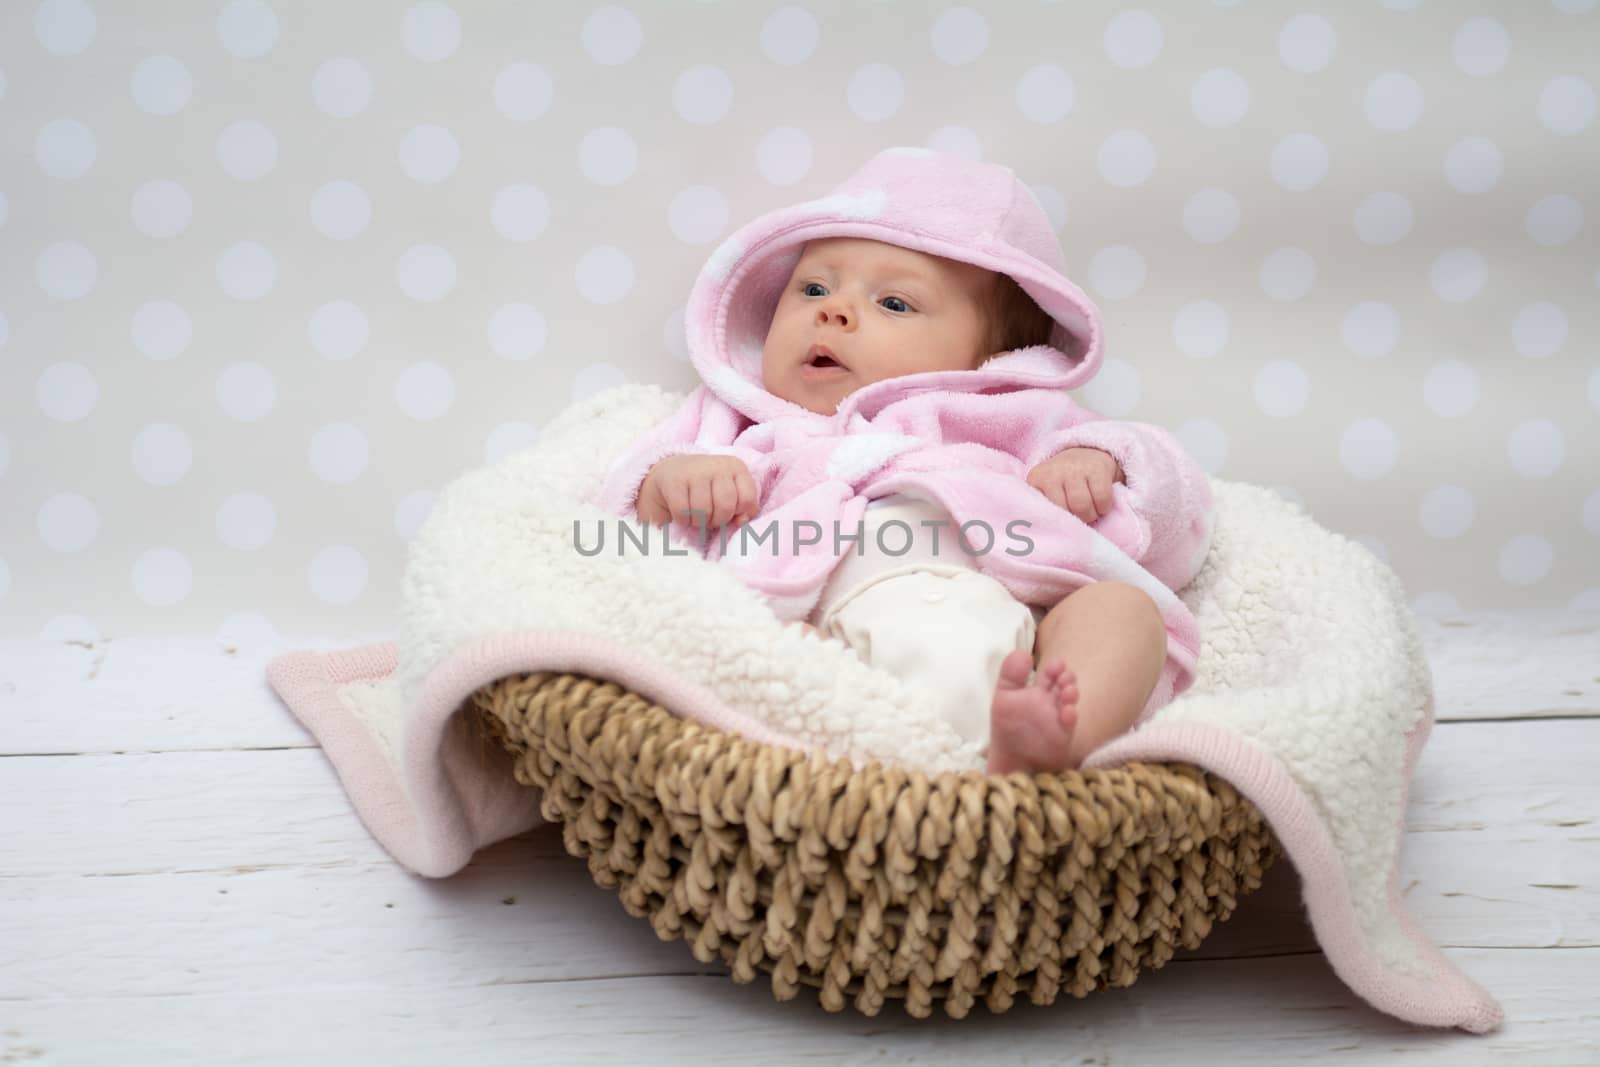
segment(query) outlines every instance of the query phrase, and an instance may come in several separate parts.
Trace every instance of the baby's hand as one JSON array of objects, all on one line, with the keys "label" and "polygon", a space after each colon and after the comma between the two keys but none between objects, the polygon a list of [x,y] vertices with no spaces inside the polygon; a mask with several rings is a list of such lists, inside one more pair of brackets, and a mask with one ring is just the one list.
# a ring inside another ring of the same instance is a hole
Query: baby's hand
[{"label": "baby's hand", "polygon": [[[653,467],[642,484],[636,503],[638,517],[650,526],[675,521],[693,527],[703,522],[707,528],[719,527],[732,520],[745,521],[755,516],[758,505],[757,487],[746,465],[736,457],[688,455],[670,456]],[[692,509],[704,512],[700,517],[685,514]]]},{"label": "baby's hand", "polygon": [[1090,447],[1069,448],[1034,467],[1027,476],[1028,484],[1042,492],[1057,505],[1067,509],[1086,524],[1092,524],[1113,508],[1112,484],[1123,479],[1120,465],[1109,453]]}]

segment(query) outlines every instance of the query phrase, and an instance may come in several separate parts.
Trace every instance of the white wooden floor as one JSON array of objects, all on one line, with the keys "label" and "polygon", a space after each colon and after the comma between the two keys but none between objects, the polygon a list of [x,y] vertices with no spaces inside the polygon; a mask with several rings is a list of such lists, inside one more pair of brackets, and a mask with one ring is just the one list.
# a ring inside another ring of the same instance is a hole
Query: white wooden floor
[{"label": "white wooden floor", "polygon": [[877,1018],[823,1012],[812,993],[778,1004],[763,983],[742,987],[624,912],[613,893],[595,887],[549,826],[489,849],[455,878],[428,881],[403,872],[366,834],[319,749],[264,684],[263,663],[285,647],[345,647],[383,634],[236,648],[212,638],[114,638],[91,645],[0,641],[0,1064],[118,1064],[323,1063],[343,1065],[566,1063],[1219,1063],[1600,1064],[1600,617],[1530,613],[1423,622],[1441,713],[1413,786],[1402,884],[1424,928],[1506,1007],[1507,1025],[1491,1037],[1415,1029],[1369,1009],[1333,975],[1301,916],[1297,878],[1285,862],[1206,944],[1124,990],[991,1016],[979,1006],[966,1020],[913,1020],[894,1004]]}]

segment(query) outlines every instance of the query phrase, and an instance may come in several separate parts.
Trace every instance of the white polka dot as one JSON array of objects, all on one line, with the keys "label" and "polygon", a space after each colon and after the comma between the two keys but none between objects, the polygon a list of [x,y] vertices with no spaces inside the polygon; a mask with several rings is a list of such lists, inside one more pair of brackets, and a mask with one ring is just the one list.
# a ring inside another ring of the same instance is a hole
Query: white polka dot
[{"label": "white polka dot", "polygon": [[155,56],[145,59],[136,65],[131,78],[131,94],[135,104],[141,111],[154,115],[165,116],[176,114],[186,106],[192,94],[192,79],[186,66],[172,56]]},{"label": "white polka dot", "polygon": [[277,389],[274,378],[267,368],[257,363],[244,362],[231,364],[218,375],[216,387],[216,399],[223,411],[236,421],[247,422],[257,421],[271,412],[275,405]]},{"label": "white polka dot", "polygon": [[1462,24],[1452,38],[1452,53],[1457,66],[1469,76],[1484,77],[1497,73],[1505,66],[1510,52],[1511,40],[1504,26],[1496,20],[1485,17],[1475,17]]},{"label": "white polka dot", "polygon": [[1498,557],[1498,573],[1509,585],[1526,586],[1535,584],[1548,576],[1554,562],[1554,549],[1547,538],[1533,534],[1515,536],[1506,543]]},{"label": "white polka dot", "polygon": [[312,196],[310,213],[313,226],[320,234],[334,240],[350,240],[365,231],[370,222],[372,213],[369,195],[358,185],[345,179],[321,185]]},{"label": "white polka dot", "polygon": [[446,249],[434,244],[413,245],[403,253],[396,266],[397,281],[402,291],[412,299],[425,302],[437,301],[454,289],[457,275],[454,259]]},{"label": "white polka dot", "polygon": [[98,276],[98,263],[93,253],[81,243],[70,241],[59,241],[47,245],[35,261],[35,279],[40,288],[49,296],[58,300],[73,300],[81,298],[93,290]]},{"label": "white polka dot", "polygon": [[762,51],[770,60],[781,65],[790,66],[802,63],[811,56],[817,44],[819,33],[816,18],[806,9],[792,5],[782,7],[772,12],[763,23],[759,34]]},{"label": "white polka dot", "polygon": [[257,300],[269,294],[275,285],[277,274],[276,258],[264,245],[253,241],[241,241],[228,246],[218,258],[215,271],[219,286],[231,297],[242,300]]},{"label": "white polka dot", "polygon": [[1309,398],[1310,380],[1304,369],[1292,360],[1273,360],[1264,365],[1255,376],[1253,390],[1255,402],[1263,413],[1273,418],[1285,418],[1302,414]]},{"label": "white polka dot", "polygon": [[77,642],[98,643],[101,639],[101,634],[92,621],[80,615],[63,615],[51,618],[40,631],[38,636],[40,640],[61,643]]},{"label": "white polka dot", "polygon": [[88,48],[95,38],[97,22],[94,12],[84,0],[44,0],[34,9],[33,28],[36,39],[43,48],[57,56],[74,55]]},{"label": "white polka dot", "polygon": [[435,362],[425,361],[410,366],[397,378],[394,389],[395,402],[404,414],[417,421],[431,421],[447,413],[455,398],[455,388],[452,375],[446,368]]},{"label": "white polka dot", "polygon": [[1434,260],[1430,268],[1430,283],[1436,294],[1442,299],[1458,303],[1470,300],[1482,290],[1487,278],[1487,265],[1484,257],[1473,249],[1465,248],[1456,248],[1445,251]]},{"label": "white polka dot", "polygon": [[156,486],[167,486],[178,483],[189,470],[192,462],[192,446],[188,435],[179,427],[170,423],[155,423],[145,427],[135,438],[132,446],[131,459],[134,470],[143,481]]},{"label": "white polka dot", "polygon": [[804,130],[793,127],[778,127],[765,134],[758,143],[756,151],[758,168],[765,180],[774,185],[781,186],[791,185],[803,179],[810,170],[813,160],[813,147],[810,137]]},{"label": "white polka dot", "polygon": [[1190,92],[1191,107],[1198,120],[1208,128],[1225,128],[1237,124],[1248,110],[1250,95],[1248,84],[1238,73],[1230,69],[1218,68],[1206,72],[1195,81]]},{"label": "white polka dot", "polygon": [[969,7],[959,6],[947,9],[936,19],[930,30],[930,44],[934,55],[944,63],[957,66],[970,64],[982,55],[989,41],[988,21],[980,13]]},{"label": "white polka dot", "polygon": [[890,118],[898,112],[904,98],[904,85],[900,73],[894,68],[884,63],[872,63],[859,68],[850,78],[847,89],[847,99],[851,112],[864,121],[875,122]]},{"label": "white polka dot", "polygon": [[1553,194],[1542,198],[1529,209],[1525,221],[1525,229],[1531,239],[1541,246],[1549,247],[1566,243],[1575,238],[1581,229],[1584,221],[1584,211],[1578,200],[1567,194]]},{"label": "white polka dot", "polygon": [[489,343],[493,351],[500,357],[515,360],[527,360],[544,349],[547,337],[547,323],[542,313],[532,306],[524,303],[502,305],[491,315],[488,326]]},{"label": "white polka dot", "polygon": [[1513,320],[1512,335],[1517,350],[1525,357],[1536,358],[1548,357],[1561,349],[1568,336],[1568,318],[1559,306],[1548,302],[1539,302],[1521,308]]},{"label": "white polka dot", "polygon": [[1584,503],[1582,513],[1582,522],[1584,527],[1589,533],[1600,536],[1600,488],[1588,495]]},{"label": "white polka dot", "polygon": [[613,246],[598,246],[584,253],[577,264],[575,278],[579,293],[589,302],[597,304],[613,304],[623,299],[634,289],[635,271],[632,261],[625,252]]},{"label": "white polka dot", "polygon": [[218,37],[225,50],[235,58],[246,59],[260,58],[271,51],[278,39],[278,19],[271,7],[262,0],[230,0],[217,17],[216,26]]},{"label": "white polka dot", "polygon": [[1553,421],[1541,418],[1525,420],[1515,425],[1507,440],[1508,458],[1513,469],[1523,478],[1535,480],[1547,479],[1556,473],[1564,463],[1566,452],[1565,440],[1561,428]]},{"label": "white polka dot", "polygon": [[1461,193],[1480,194],[1489,191],[1498,185],[1504,169],[1503,156],[1497,145],[1485,137],[1473,136],[1457,142],[1447,153],[1444,160],[1445,177],[1451,186]]},{"label": "white polka dot", "polygon": [[41,412],[46,416],[59,422],[77,422],[88,416],[96,406],[100,390],[95,376],[87,366],[73,362],[51,364],[39,376],[36,387],[36,399]]},{"label": "white polka dot", "polygon": [[639,21],[630,11],[615,5],[604,5],[594,10],[584,22],[581,32],[582,43],[585,50],[595,62],[605,65],[621,65],[632,59],[640,49],[642,41],[642,31]]},{"label": "white polka dot", "polygon": [[1365,301],[1354,306],[1343,318],[1341,324],[1341,337],[1346,347],[1355,354],[1368,358],[1375,358],[1390,354],[1398,342],[1400,323],[1398,312],[1393,306],[1381,302]]},{"label": "white polka dot", "polygon": [[1270,159],[1270,171],[1274,180],[1282,187],[1294,191],[1309,190],[1322,182],[1329,170],[1329,153],[1322,141],[1309,133],[1295,133],[1279,141],[1272,151]]},{"label": "white polka dot", "polygon": [[190,595],[193,581],[192,568],[186,556],[177,549],[165,546],[150,549],[140,554],[134,563],[131,579],[135,595],[145,604],[154,607],[170,607],[182,602]]},{"label": "white polka dot", "polygon": [[227,125],[218,137],[215,154],[219,165],[230,177],[242,181],[260,180],[276,166],[279,152],[277,139],[270,129],[256,120],[242,120]]},{"label": "white polka dot", "polygon": [[627,382],[628,380],[626,373],[612,364],[601,362],[594,362],[581,367],[574,376],[571,394],[571,402],[578,402]]},{"label": "white polka dot", "polygon": [[240,492],[227,497],[218,508],[215,518],[215,532],[224,545],[239,551],[256,551],[270,543],[275,533],[276,525],[275,510],[270,500],[262,494],[253,492]]},{"label": "white polka dot", "polygon": [[1277,44],[1280,60],[1290,69],[1300,73],[1313,73],[1328,67],[1337,43],[1337,34],[1331,24],[1321,16],[1310,14],[1299,14],[1288,20],[1278,34]]},{"label": "white polka dot", "polygon": [[1424,105],[1422,86],[1409,75],[1391,72],[1379,76],[1370,82],[1364,96],[1364,110],[1368,122],[1377,129],[1389,132],[1408,130],[1420,120]]},{"label": "white polka dot", "polygon": [[1233,236],[1238,227],[1238,198],[1222,189],[1203,189],[1190,197],[1184,208],[1184,232],[1204,245],[1212,245]]},{"label": "white polka dot", "polygon": [[368,567],[365,557],[355,548],[343,545],[324,547],[312,558],[307,571],[308,588],[318,600],[331,605],[342,606],[355,602],[365,590],[368,580]]},{"label": "white polka dot", "polygon": [[534,62],[520,61],[505,65],[496,77],[493,92],[496,107],[502,115],[516,122],[527,122],[539,118],[550,109],[554,93],[553,80],[543,66]]},{"label": "white polka dot", "polygon": [[1273,299],[1287,301],[1300,299],[1310,292],[1316,277],[1316,263],[1307,251],[1297,248],[1280,248],[1268,255],[1264,260],[1259,271],[1259,283],[1264,292]]},{"label": "white polka dot", "polygon": [[1056,64],[1043,64],[1030,67],[1018,80],[1015,92],[1015,100],[1024,117],[1035,123],[1050,124],[1059,122],[1072,111],[1075,101],[1075,83],[1066,70]]},{"label": "white polka dot", "polygon": [[1479,375],[1475,368],[1459,360],[1445,360],[1434,365],[1424,378],[1423,395],[1425,404],[1436,415],[1446,418],[1459,418],[1468,414],[1476,408],[1480,394]]},{"label": "white polka dot", "polygon": [[446,128],[436,125],[427,124],[414,127],[401,139],[398,154],[401,171],[413,180],[425,184],[434,184],[444,180],[454,173],[460,161],[460,148],[453,134]]},{"label": "white polka dot", "polygon": [[1121,359],[1106,359],[1099,373],[1083,390],[1088,407],[1109,417],[1124,417],[1138,407],[1142,391],[1139,371],[1131,364]]},{"label": "white polka dot", "polygon": [[1149,66],[1159,55],[1163,46],[1163,31],[1160,22],[1149,12],[1138,10],[1124,12],[1114,17],[1105,28],[1102,42],[1107,56],[1114,65],[1126,69],[1137,69]]},{"label": "white polka dot", "polygon": [[1384,421],[1374,418],[1365,418],[1352,423],[1341,435],[1339,453],[1340,463],[1352,476],[1365,480],[1373,480],[1388,474],[1397,462],[1398,439],[1393,429]]},{"label": "white polka dot", "polygon": [[148,358],[162,360],[174,358],[188,348],[192,338],[192,325],[188,315],[181,307],[169,301],[153,301],[140,306],[130,324],[130,333],[133,344]]},{"label": "white polka dot", "polygon": [[680,360],[687,361],[689,357],[686,333],[686,308],[680,306],[669,315],[663,326],[662,342],[667,351]]},{"label": "white polka dot", "polygon": [[627,131],[617,127],[601,127],[589,131],[579,143],[579,165],[581,173],[590,181],[603,186],[617,186],[633,175],[637,167],[638,153],[635,141]]},{"label": "white polka dot", "polygon": [[539,438],[539,431],[533,424],[512,421],[500,424],[490,431],[485,440],[484,453],[485,464],[493,465],[522,450],[537,445]]},{"label": "white polka dot", "polygon": [[98,151],[95,134],[86,124],[75,120],[59,119],[44,124],[35,136],[33,149],[35,162],[44,173],[51,177],[72,180],[80,177],[89,171],[97,159]]},{"label": "white polka dot", "polygon": [[430,491],[417,491],[406,495],[397,505],[394,516],[394,527],[397,534],[403,541],[410,541],[414,539],[432,512],[437,501],[437,493]]},{"label": "white polka dot", "polygon": [[674,196],[669,205],[668,214],[669,227],[680,241],[693,245],[701,245],[716,240],[726,229],[729,217],[729,209],[725,198],[721,192],[709,186],[697,185],[683,190]]},{"label": "white polka dot", "polygon": [[672,93],[674,109],[684,120],[697,125],[715,124],[726,116],[732,104],[734,88],[728,76],[720,67],[704,64],[697,64],[686,69],[675,80]]},{"label": "white polka dot", "polygon": [[36,520],[37,530],[41,540],[49,548],[58,552],[69,553],[81,551],[95,541],[100,524],[99,512],[90,501],[79,494],[69,492],[56,494],[46,499],[41,506]]},{"label": "white polka dot", "polygon": [[1424,495],[1419,507],[1419,522],[1424,532],[1435,539],[1444,540],[1459,538],[1471,528],[1475,520],[1476,500],[1473,494],[1465,488],[1453,485],[1437,486]]},{"label": "white polka dot", "polygon": [[1069,211],[1066,198],[1053,186],[1029,184],[1027,187],[1043,209],[1053,230],[1058,232],[1068,223]]},{"label": "white polka dot", "polygon": [[1174,428],[1173,433],[1187,452],[1209,473],[1217,474],[1226,467],[1229,450],[1227,431],[1215,420],[1203,418],[1187,419]]},{"label": "white polka dot", "polygon": [[1596,411],[1600,413],[1600,367],[1597,367],[1589,376],[1587,389],[1589,402]]},{"label": "white polka dot", "polygon": [[1143,286],[1147,273],[1145,260],[1134,247],[1126,245],[1116,245],[1104,248],[1095,254],[1090,263],[1090,284],[1099,294],[1108,299],[1121,299],[1133,295]]},{"label": "white polka dot", "polygon": [[283,650],[285,642],[270,619],[258,612],[248,611],[232,612],[223,619],[218,628],[215,637],[220,644],[238,649],[256,649]]},{"label": "white polka dot", "polygon": [[959,126],[943,126],[931,132],[925,142],[927,146],[935,151],[973,161],[981,161],[983,157],[983,150],[981,142],[976,132],[968,128]]},{"label": "white polka dot", "polygon": [[1354,221],[1358,236],[1364,243],[1383,246],[1394,244],[1401,240],[1411,231],[1414,221],[1414,211],[1408,199],[1401,194],[1390,192],[1378,192],[1365,197],[1357,207]]},{"label": "white polka dot", "polygon": [[504,239],[515,242],[526,242],[536,239],[545,232],[550,220],[550,203],[545,193],[534,185],[514,184],[496,191],[491,208],[491,223],[496,233]]},{"label": "white polka dot", "polygon": [[1558,135],[1569,136],[1581,133],[1593,122],[1597,109],[1597,100],[1595,91],[1588,81],[1578,76],[1566,75],[1551,80],[1540,93],[1537,103],[1538,120],[1548,129]]},{"label": "white polka dot", "polygon": [[347,422],[335,422],[322,427],[312,437],[308,452],[312,470],[321,481],[336,484],[345,484],[353,481],[363,473],[368,464],[369,450],[367,438],[359,428]]},{"label": "white polka dot", "polygon": [[460,18],[447,4],[435,2],[425,2],[414,5],[406,13],[402,22],[402,36],[406,50],[420,61],[431,63],[438,62],[454,54],[460,46],[462,34]]},{"label": "white polka dot", "polygon": [[1172,333],[1175,344],[1186,354],[1200,359],[1217,355],[1226,345],[1230,330],[1229,318],[1224,308],[1214,302],[1202,300],[1185,303],[1174,318]]},{"label": "white polka dot", "polygon": [[178,183],[164,179],[156,179],[142,184],[136,189],[131,202],[130,216],[136,229],[147,236],[157,239],[168,239],[182,233],[189,225],[192,215],[192,204],[190,194]]},{"label": "white polka dot", "polygon": [[349,359],[366,348],[370,334],[367,318],[358,306],[347,300],[338,300],[323,305],[315,311],[308,325],[308,334],[311,345],[323,358],[334,361]]},{"label": "white polka dot", "polygon": [[1102,176],[1113,185],[1126,188],[1142,185],[1151,178],[1157,159],[1157,153],[1154,145],[1146,135],[1137,130],[1126,129],[1114,132],[1102,143],[1097,156],[1097,165]]},{"label": "white polka dot", "polygon": [[363,64],[348,58],[340,58],[321,63],[313,76],[313,98],[318,109],[333,118],[348,118],[362,113],[369,105],[372,93],[372,80]]}]

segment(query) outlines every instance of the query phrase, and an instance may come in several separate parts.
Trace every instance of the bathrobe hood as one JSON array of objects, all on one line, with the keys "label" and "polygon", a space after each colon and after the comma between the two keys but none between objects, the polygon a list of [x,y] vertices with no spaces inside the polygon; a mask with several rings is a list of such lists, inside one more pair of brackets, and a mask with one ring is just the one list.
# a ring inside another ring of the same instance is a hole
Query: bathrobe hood
[{"label": "bathrobe hood", "polygon": [[1003,387],[1074,389],[1091,379],[1101,364],[1102,331],[1099,311],[1066,276],[1064,258],[1049,219],[1030,189],[1009,168],[918,148],[897,147],[878,154],[826,196],[767,213],[740,228],[713,252],[694,283],[686,316],[690,357],[703,382],[726,403],[755,422],[807,413],[800,406],[770,394],[762,385],[762,350],[767,331],[789,275],[809,240],[839,237],[872,239],[1010,275],[1057,323],[1049,344],[1022,349],[989,360],[976,371],[928,372],[860,388],[839,406],[869,414],[890,395],[899,398],[923,389],[992,390]]}]

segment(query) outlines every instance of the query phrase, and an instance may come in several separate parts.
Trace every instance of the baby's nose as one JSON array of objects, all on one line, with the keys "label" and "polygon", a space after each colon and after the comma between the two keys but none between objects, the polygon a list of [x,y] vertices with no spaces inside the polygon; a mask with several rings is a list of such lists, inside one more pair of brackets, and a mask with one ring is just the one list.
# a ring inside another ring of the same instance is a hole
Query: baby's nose
[{"label": "baby's nose", "polygon": [[850,321],[849,316],[841,306],[835,305],[831,307],[824,305],[817,308],[817,321],[819,325],[828,323],[830,320],[842,327],[848,325]]}]

